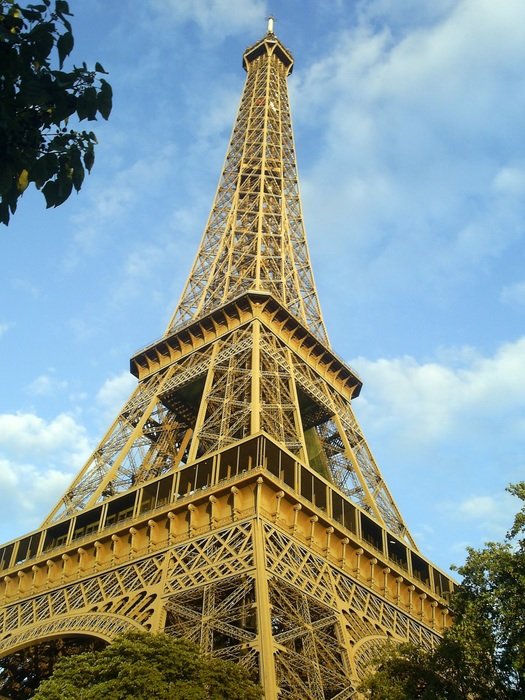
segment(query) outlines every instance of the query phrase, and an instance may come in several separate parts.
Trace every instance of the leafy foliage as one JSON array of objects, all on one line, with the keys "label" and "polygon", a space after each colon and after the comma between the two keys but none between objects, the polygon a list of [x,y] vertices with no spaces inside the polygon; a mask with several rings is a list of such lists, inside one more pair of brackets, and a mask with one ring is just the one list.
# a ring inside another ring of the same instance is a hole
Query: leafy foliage
[{"label": "leafy foliage", "polygon": [[240,665],[203,655],[194,644],[186,640],[173,638],[165,634],[155,635],[143,632],[130,632],[117,638],[102,651],[85,653],[61,659],[57,664],[53,675],[42,683],[34,696],[35,700],[169,700],[176,698],[183,700],[259,700],[262,696],[259,687],[251,681],[246,671]]},{"label": "leafy foliage", "polygon": [[0,698],[16,698],[16,700],[24,700],[33,697],[33,693],[42,681],[50,676],[58,659],[62,657],[102,648],[105,644],[100,640],[85,638],[56,639],[26,648],[7,657],[0,659]]},{"label": "leafy foliage", "polygon": [[479,550],[469,548],[465,564],[457,569],[463,578],[452,600],[455,622],[436,649],[428,651],[411,644],[397,646],[387,645],[377,657],[377,669],[365,679],[362,689],[366,696],[375,700],[428,700],[433,699],[468,700],[517,700],[525,696],[525,481],[508,487],[508,491],[521,499],[524,503],[503,543],[488,543]]},{"label": "leafy foliage", "polygon": [[89,70],[85,63],[68,71],[64,71],[64,63],[74,46],[69,7],[65,0],[55,0],[53,10],[50,0],[24,6],[11,0],[0,0],[0,221],[7,225],[11,214],[15,212],[19,198],[31,182],[41,190],[46,200],[47,208],[59,206],[69,197],[73,189],[80,191],[86,171],[90,172],[94,162],[95,134],[91,131],[76,131],[69,128],[68,121],[74,114],[80,120],[94,121],[99,113],[106,120],[112,110],[112,88],[102,76],[106,74],[102,66],[96,62],[94,70]]},{"label": "leafy foliage", "polygon": [[458,648],[453,644],[443,642],[438,649],[431,651],[411,643],[397,645],[393,644],[385,646],[376,659],[377,669],[366,678],[361,689],[367,697],[380,700],[464,700],[468,697],[468,682],[463,676],[461,666],[458,662]]}]

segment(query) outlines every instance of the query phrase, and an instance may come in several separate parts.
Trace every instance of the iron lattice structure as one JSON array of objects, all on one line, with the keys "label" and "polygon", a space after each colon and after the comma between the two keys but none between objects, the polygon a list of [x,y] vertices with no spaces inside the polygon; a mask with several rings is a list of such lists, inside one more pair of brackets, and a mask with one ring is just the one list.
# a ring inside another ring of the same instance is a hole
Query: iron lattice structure
[{"label": "iron lattice structure", "polygon": [[270,29],[265,37],[243,53],[247,79],[213,206],[188,282],[164,336],[132,357],[131,370],[138,380],[137,387],[76,479],[38,530],[0,548],[0,655],[5,656],[56,637],[85,635],[108,641],[126,628],[161,630],[195,639],[205,651],[234,660],[252,669],[264,687],[265,699],[350,699],[378,644],[388,638],[434,645],[448,623],[447,599],[453,585],[449,578],[422,556],[400,514],[350,407],[362,386],[357,374],[330,350],[317,297],[303,225],[287,86],[294,59]]}]

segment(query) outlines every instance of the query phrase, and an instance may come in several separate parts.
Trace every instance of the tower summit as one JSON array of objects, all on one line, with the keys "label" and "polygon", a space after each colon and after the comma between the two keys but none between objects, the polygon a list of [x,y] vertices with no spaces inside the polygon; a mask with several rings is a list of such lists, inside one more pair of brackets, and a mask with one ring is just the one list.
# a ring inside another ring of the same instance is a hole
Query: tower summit
[{"label": "tower summit", "polygon": [[273,20],[270,18],[267,35],[243,53],[243,66],[248,75],[219,184],[197,257],[178,306],[168,328],[169,332],[188,321],[199,317],[247,291],[264,292],[274,297],[321,341],[328,343],[314,283],[305,235],[299,192],[296,161],[286,81],[293,68],[293,57],[273,33]]},{"label": "tower summit", "polygon": [[0,656],[60,637],[94,637],[108,641],[129,627],[160,631],[194,638],[204,651],[239,661],[252,669],[263,686],[266,700],[350,698],[378,643],[388,638],[433,644],[447,625],[447,598],[453,583],[420,553],[388,489],[350,406],[362,387],[359,377],[330,348],[313,278],[302,215],[287,86],[294,62],[290,52],[275,35],[270,17],[267,35],[244,52],[245,85],[210,216],[183,294],[163,336],[131,357],[131,371],[139,383],[91,457],[39,529],[0,548]]}]

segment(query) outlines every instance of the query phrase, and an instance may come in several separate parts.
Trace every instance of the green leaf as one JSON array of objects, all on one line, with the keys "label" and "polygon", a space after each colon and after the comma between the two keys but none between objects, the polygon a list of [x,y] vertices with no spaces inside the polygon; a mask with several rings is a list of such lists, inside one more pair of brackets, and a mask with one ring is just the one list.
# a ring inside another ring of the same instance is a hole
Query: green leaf
[{"label": "green leaf", "polygon": [[53,675],[41,684],[33,697],[37,700],[49,700],[54,697],[69,700],[79,697],[77,688],[82,687],[83,691],[82,697],[103,698],[184,698],[202,699],[207,698],[235,700],[260,700],[262,696],[261,689],[251,681],[249,674],[244,668],[229,661],[213,659],[201,654],[194,644],[186,640],[178,640],[166,635],[135,632],[118,637],[107,647],[99,652],[92,652],[62,657],[56,664]]},{"label": "green leaf", "polygon": [[[0,222],[7,223],[24,189],[32,183],[43,192],[48,207],[58,206],[69,197],[73,187],[77,192],[82,187],[86,172],[90,171],[94,163],[96,138],[93,132],[69,129],[68,120],[75,112],[80,119],[95,120],[99,116],[107,120],[112,108],[112,88],[101,76],[107,74],[102,64],[97,62],[91,71],[84,62],[69,71],[63,69],[64,62],[74,49],[74,37],[68,18],[71,14],[67,0],[36,0],[33,4],[12,0],[0,0],[0,73],[2,81],[0,140]],[[51,70],[51,59],[56,44],[57,53],[53,59],[58,70]]]},{"label": "green leaf", "polygon": [[29,36],[33,43],[34,58],[40,63],[43,64],[49,56],[54,45],[55,41],[54,33],[55,27],[53,23],[45,22],[47,23],[37,24],[35,28],[30,32]]},{"label": "green leaf", "polygon": [[54,120],[55,123],[62,123],[76,111],[77,101],[72,95],[67,92],[61,92],[57,96],[55,103]]},{"label": "green leaf", "polygon": [[53,153],[47,153],[36,160],[31,171],[31,177],[39,189],[43,186],[45,182],[55,175],[58,169],[58,157]]},{"label": "green leaf", "polygon": [[20,11],[25,19],[29,21],[40,21],[41,17],[41,12],[35,9],[29,9],[20,8]]},{"label": "green leaf", "polygon": [[65,58],[70,54],[72,50],[74,45],[74,41],[73,34],[69,31],[67,31],[58,38],[57,44],[57,48],[59,55],[60,70],[62,68]]},{"label": "green leaf", "polygon": [[69,198],[73,188],[72,178],[68,176],[68,174],[62,171],[57,178],[57,193],[55,202],[54,206],[56,207],[60,205]]},{"label": "green leaf", "polygon": [[69,9],[68,2],[65,0],[56,0],[55,7],[55,9],[58,14],[71,15],[71,13]]},{"label": "green leaf", "polygon": [[62,71],[51,71],[51,75],[55,78],[56,84],[61,88],[69,89],[73,87],[76,77],[73,73],[70,73]]},{"label": "green leaf", "polygon": [[112,88],[106,81],[102,79],[101,82],[101,87],[97,97],[97,106],[98,110],[104,119],[106,120],[109,118],[112,108]]},{"label": "green leaf", "polygon": [[69,158],[71,171],[71,177],[74,187],[77,192],[81,189],[85,174],[84,168],[82,164],[80,149],[77,145],[72,145],[69,151]]},{"label": "green leaf", "polygon": [[36,76],[30,76],[28,79],[21,82],[19,91],[16,97],[17,102],[21,105],[33,107],[39,105],[46,105],[50,99],[50,93],[49,89],[51,85],[50,81]]},{"label": "green leaf", "polygon": [[80,190],[84,180],[85,175],[85,171],[81,164],[74,168],[72,178],[73,186],[77,192]]},{"label": "green leaf", "polygon": [[46,183],[42,189],[42,191],[46,200],[46,208],[50,208],[56,206],[56,203],[58,194],[58,190],[56,182],[51,180]]},{"label": "green leaf", "polygon": [[9,222],[10,217],[8,204],[1,199],[0,200],[0,223],[2,223],[6,225],[7,226]]},{"label": "green leaf", "polygon": [[16,173],[11,164],[7,163],[0,164],[0,195],[4,195],[9,191],[13,184]]},{"label": "green leaf", "polygon": [[92,145],[88,147],[88,148],[84,155],[84,164],[89,173],[90,172],[94,164],[95,159],[93,146]]},{"label": "green leaf", "polygon": [[87,118],[89,120],[95,120],[97,111],[97,90],[93,87],[87,87],[78,98],[77,103],[77,113],[80,120]]}]

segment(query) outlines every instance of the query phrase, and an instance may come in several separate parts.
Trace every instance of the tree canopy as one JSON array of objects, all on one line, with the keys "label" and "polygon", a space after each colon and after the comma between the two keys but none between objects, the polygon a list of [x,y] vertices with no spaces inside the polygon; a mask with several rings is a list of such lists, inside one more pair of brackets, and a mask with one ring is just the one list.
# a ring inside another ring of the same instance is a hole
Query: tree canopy
[{"label": "tree canopy", "polygon": [[34,692],[41,682],[50,676],[58,659],[62,657],[103,648],[106,644],[100,639],[78,637],[76,638],[61,638],[49,640],[23,649],[0,659],[0,700],[4,698],[16,698],[16,700],[25,700],[33,697]]},{"label": "tree canopy", "polygon": [[39,3],[24,6],[12,0],[0,0],[0,222],[7,225],[25,189],[32,183],[43,192],[47,207],[57,207],[67,199],[73,190],[80,191],[86,171],[90,172],[94,162],[95,134],[91,131],[78,131],[70,128],[69,121],[74,116],[80,120],[96,121],[97,115],[108,118],[112,108],[112,88],[104,78],[106,71],[98,62],[92,70],[84,63],[66,72],[63,65],[73,50],[74,42],[68,3],[64,0],[43,0]]},{"label": "tree canopy", "polygon": [[376,669],[365,679],[362,689],[366,696],[375,700],[465,700],[517,700],[525,697],[525,481],[508,487],[508,491],[522,500],[524,504],[516,516],[512,527],[502,543],[489,542],[480,550],[469,548],[465,564],[456,569],[463,579],[452,599],[454,623],[435,650],[426,650],[411,644],[386,646],[378,656]]},{"label": "tree canopy", "polygon": [[103,650],[83,653],[59,659],[50,678],[42,682],[34,696],[34,700],[169,700],[259,700],[262,696],[261,690],[250,678],[247,671],[240,665],[202,654],[192,642],[182,639],[176,639],[166,634],[154,634],[133,631],[118,637]]}]

